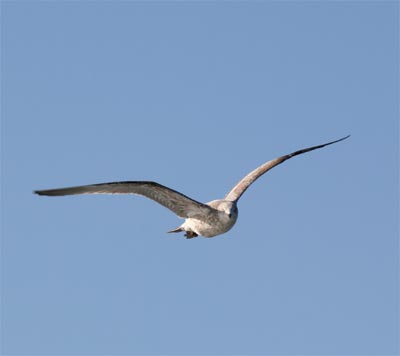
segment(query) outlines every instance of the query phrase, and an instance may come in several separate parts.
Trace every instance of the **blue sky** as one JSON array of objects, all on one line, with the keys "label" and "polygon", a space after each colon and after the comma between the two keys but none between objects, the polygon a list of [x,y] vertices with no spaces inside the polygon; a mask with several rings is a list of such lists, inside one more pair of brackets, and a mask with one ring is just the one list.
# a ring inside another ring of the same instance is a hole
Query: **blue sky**
[{"label": "blue sky", "polygon": [[[2,251],[2,355],[383,355],[399,353],[398,236],[398,100],[399,94],[398,3],[394,1],[342,2],[52,2],[2,1],[2,31]],[[239,202],[239,219],[232,231],[212,239],[184,239],[182,235],[164,233],[182,222],[171,212],[144,198],[132,196],[88,196],[49,198],[32,195],[32,190],[122,180],[154,180],[204,202],[222,197],[238,180],[259,164],[282,154],[352,134],[349,140],[290,160],[266,174],[249,189]]]}]

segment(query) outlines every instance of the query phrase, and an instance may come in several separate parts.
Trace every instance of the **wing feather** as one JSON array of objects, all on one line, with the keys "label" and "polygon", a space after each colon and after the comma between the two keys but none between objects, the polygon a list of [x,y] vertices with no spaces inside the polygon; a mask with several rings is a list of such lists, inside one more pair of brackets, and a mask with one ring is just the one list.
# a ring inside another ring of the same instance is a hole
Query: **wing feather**
[{"label": "wing feather", "polygon": [[88,185],[55,189],[34,191],[37,195],[55,196],[59,196],[85,194],[134,194],[144,196],[158,203],[172,211],[181,218],[193,218],[204,219],[211,214],[213,214],[217,211],[207,205],[194,200],[176,191],[155,182],[145,181],[127,181],[123,182],[116,182]]},{"label": "wing feather", "polygon": [[341,141],[346,139],[351,136],[350,135],[334,141],[319,145],[299,150],[289,154],[271,160],[265,163],[254,170],[247,175],[232,188],[230,192],[226,195],[225,199],[231,201],[238,201],[242,195],[252,183],[265,173],[276,166],[293,157],[301,154],[327,146]]}]

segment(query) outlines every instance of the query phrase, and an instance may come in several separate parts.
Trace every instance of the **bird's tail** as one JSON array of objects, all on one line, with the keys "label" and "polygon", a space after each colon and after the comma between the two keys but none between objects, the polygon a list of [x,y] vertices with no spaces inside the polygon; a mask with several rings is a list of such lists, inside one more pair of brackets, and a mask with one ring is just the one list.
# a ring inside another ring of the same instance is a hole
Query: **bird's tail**
[{"label": "bird's tail", "polygon": [[186,230],[181,226],[178,227],[172,230],[168,231],[168,233],[172,233],[185,232],[185,237],[188,239],[190,239],[198,236],[198,234],[190,230]]},{"label": "bird's tail", "polygon": [[176,228],[167,232],[168,233],[176,233],[184,231],[186,231],[180,226]]}]

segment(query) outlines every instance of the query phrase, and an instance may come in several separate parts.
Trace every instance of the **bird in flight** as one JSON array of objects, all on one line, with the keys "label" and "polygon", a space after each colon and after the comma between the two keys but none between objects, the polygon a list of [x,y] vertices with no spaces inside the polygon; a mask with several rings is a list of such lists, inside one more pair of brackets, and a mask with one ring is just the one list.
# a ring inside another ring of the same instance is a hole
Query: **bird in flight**
[{"label": "bird in flight", "polygon": [[185,219],[184,223],[175,229],[169,231],[170,233],[181,232],[185,232],[185,237],[190,239],[200,235],[204,237],[213,237],[227,232],[233,227],[238,217],[238,210],[237,205],[238,201],[243,194],[252,183],[265,173],[274,167],[295,156],[333,144],[347,139],[350,135],[340,139],[323,144],[299,150],[268,161],[249,173],[234,186],[223,199],[215,200],[205,203],[198,202],[179,192],[155,182],[149,181],[128,181],[105,183],[46,190],[38,190],[33,192],[39,195],[52,196],[79,195],[80,194],[134,194],[144,196],[151,199],[167,208],[173,212],[179,217]]}]

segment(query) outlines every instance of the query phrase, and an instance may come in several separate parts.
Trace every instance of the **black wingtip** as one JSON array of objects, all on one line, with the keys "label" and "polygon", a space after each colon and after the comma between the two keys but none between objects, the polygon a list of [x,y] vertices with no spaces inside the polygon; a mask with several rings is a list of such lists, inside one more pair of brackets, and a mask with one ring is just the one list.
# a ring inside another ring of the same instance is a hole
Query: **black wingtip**
[{"label": "black wingtip", "polygon": [[56,194],[51,194],[51,190],[36,190],[32,192],[34,193],[32,194],[36,194],[40,196],[51,196]]},{"label": "black wingtip", "polygon": [[350,134],[347,135],[337,140],[327,143],[326,145],[328,145],[342,141],[347,139],[352,135]]}]

